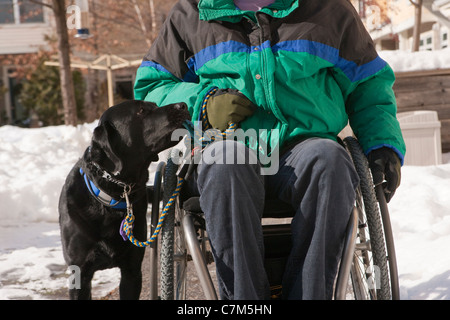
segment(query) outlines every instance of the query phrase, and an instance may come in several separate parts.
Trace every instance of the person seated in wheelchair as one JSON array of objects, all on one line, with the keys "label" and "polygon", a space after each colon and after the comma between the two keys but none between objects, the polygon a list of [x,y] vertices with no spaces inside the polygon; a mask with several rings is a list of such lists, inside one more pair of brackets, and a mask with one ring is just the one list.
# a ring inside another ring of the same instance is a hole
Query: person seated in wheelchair
[{"label": "person seated in wheelchair", "polygon": [[[206,109],[206,119],[211,127],[224,131],[233,122],[244,132],[257,132],[257,138],[223,139],[209,144],[203,151],[201,160],[188,183],[197,187],[216,265],[221,299],[269,299],[269,285],[263,263],[264,251],[261,221],[266,197],[279,199],[293,206],[295,214],[292,220],[292,247],[283,278],[283,297],[289,299],[330,299],[342,249],[345,230],[355,201],[355,191],[359,179],[347,152],[337,141],[337,135],[349,122],[369,161],[375,184],[383,183],[388,202],[400,183],[400,173],[406,148],[396,116],[396,103],[393,91],[394,74],[389,65],[379,57],[356,11],[348,0],[180,0],[174,7],[137,72],[135,87],[135,98],[154,102],[160,105],[183,101],[188,105],[193,121],[201,119],[202,104]],[[276,170],[263,171],[261,158],[274,155],[278,157]]]}]

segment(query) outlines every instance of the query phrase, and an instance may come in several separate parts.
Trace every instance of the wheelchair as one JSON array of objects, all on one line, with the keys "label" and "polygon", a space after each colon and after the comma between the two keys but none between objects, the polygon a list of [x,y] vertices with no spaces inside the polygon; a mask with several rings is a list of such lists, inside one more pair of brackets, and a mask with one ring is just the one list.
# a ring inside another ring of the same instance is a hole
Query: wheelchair
[{"label": "wheelchair", "polygon": [[[374,186],[367,160],[357,140],[351,135],[340,141],[350,155],[360,179],[356,200],[347,228],[343,251],[334,287],[334,299],[339,300],[353,299],[358,300],[400,300],[396,256],[388,209],[383,191],[381,186]],[[185,300],[189,289],[187,270],[188,263],[192,263],[206,299],[217,300],[216,288],[209,272],[208,265],[214,262],[210,250],[204,217],[200,207],[198,197],[190,197],[181,192],[174,206],[170,208],[157,241],[153,242],[147,250],[150,250],[150,299],[175,300]],[[291,206],[280,201],[266,199],[263,218],[263,230],[265,249],[265,267],[271,287],[271,297],[275,299],[282,297],[281,281],[285,264],[290,251],[290,242],[291,232],[289,223],[273,223],[293,216],[293,210]],[[179,156],[180,151],[173,148],[166,162],[160,162],[156,170],[153,185],[153,194],[151,214],[152,234],[158,219],[160,210],[169,200],[177,184],[178,161],[173,160]],[[267,219],[269,224],[264,223]]]}]

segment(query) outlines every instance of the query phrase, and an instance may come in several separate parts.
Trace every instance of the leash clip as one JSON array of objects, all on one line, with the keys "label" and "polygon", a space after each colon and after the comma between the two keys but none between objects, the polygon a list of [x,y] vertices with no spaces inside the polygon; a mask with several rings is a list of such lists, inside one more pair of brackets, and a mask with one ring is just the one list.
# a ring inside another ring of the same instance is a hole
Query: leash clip
[{"label": "leash clip", "polygon": [[128,203],[128,196],[131,192],[132,187],[130,187],[132,186],[128,184],[124,184],[123,189],[124,187],[124,192],[122,198],[125,198],[125,196]]},{"label": "leash clip", "polygon": [[127,213],[122,222],[120,227],[119,232],[122,237],[124,241],[127,241],[129,237],[128,234],[130,231],[129,232],[129,228],[133,229],[134,216],[133,213],[132,205],[130,204],[128,196],[131,191],[131,186],[129,185],[125,185],[124,188],[124,192],[121,198],[125,198],[126,204]]}]

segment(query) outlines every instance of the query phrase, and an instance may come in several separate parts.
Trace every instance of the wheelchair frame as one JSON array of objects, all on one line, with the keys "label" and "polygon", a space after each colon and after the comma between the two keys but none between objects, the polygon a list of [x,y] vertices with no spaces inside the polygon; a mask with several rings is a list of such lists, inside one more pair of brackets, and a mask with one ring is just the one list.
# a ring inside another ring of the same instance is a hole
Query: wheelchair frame
[{"label": "wheelchair frame", "polygon": [[[396,256],[387,203],[381,186],[374,186],[367,160],[357,140],[351,136],[344,139],[343,144],[352,159],[360,179],[355,206],[348,224],[343,253],[335,283],[334,300],[344,300],[352,297],[357,300],[400,300]],[[160,251],[157,240],[150,247],[150,299],[174,300],[186,299],[186,272],[188,260],[192,260],[206,299],[211,300],[218,299],[215,287],[207,267],[208,263],[213,262],[212,255],[208,250],[208,241],[205,229],[205,223],[201,212],[189,212],[179,207],[178,203],[172,207],[165,220],[159,240],[161,244]],[[178,167],[169,155],[168,161],[159,163],[155,174],[152,204],[152,223],[157,222],[162,200],[164,206],[176,185]],[[158,250],[160,254],[160,291],[158,294]],[[285,233],[287,225],[281,225],[280,230]]]}]

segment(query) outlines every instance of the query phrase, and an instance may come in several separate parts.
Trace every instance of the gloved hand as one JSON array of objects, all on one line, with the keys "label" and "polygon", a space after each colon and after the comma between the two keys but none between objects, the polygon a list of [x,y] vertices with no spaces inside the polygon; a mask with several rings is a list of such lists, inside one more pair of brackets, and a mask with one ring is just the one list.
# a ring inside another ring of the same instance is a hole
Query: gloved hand
[{"label": "gloved hand", "polygon": [[386,201],[389,202],[392,198],[397,188],[400,184],[401,178],[401,163],[399,158],[395,152],[391,148],[385,147],[381,147],[383,148],[376,149],[370,152],[368,156],[369,166],[371,170],[375,186],[383,183],[383,189],[386,197]]},{"label": "gloved hand", "polygon": [[247,117],[253,114],[256,109],[256,107],[247,97],[237,90],[233,89],[218,89],[209,99],[206,106],[208,120],[212,127],[221,131],[225,131],[231,122],[235,123],[239,123]]}]

